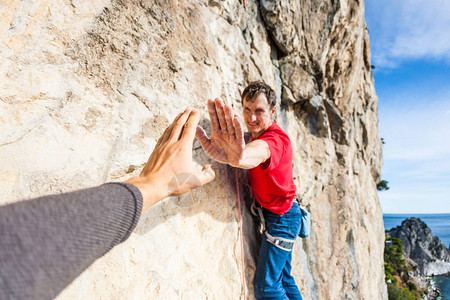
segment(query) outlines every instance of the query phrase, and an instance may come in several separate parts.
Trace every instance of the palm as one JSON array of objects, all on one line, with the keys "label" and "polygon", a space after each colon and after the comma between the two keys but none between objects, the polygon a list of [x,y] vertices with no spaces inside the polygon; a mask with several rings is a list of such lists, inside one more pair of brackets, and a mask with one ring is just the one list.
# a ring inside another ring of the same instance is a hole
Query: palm
[{"label": "palm", "polygon": [[208,103],[208,108],[212,126],[212,135],[209,139],[202,128],[198,127],[197,128],[196,136],[206,153],[213,159],[219,162],[237,166],[243,157],[245,145],[243,134],[242,126],[238,119],[234,115],[230,105],[224,105],[220,99],[216,99],[215,101],[209,100]]},{"label": "palm", "polygon": [[224,163],[228,163],[232,165],[237,164],[242,158],[245,145],[243,139],[239,140],[227,133],[213,132],[211,139],[210,139],[204,143],[201,142],[202,146],[208,155],[213,159],[219,162]]}]

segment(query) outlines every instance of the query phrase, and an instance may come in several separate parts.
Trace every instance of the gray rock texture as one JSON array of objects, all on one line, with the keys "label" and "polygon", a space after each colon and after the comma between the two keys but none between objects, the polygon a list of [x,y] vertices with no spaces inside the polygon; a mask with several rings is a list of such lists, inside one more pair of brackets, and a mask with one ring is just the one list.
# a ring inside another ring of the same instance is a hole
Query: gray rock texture
[{"label": "gray rock texture", "polygon": [[450,251],[442,242],[438,237],[433,235],[430,228],[420,219],[413,217],[403,221],[401,225],[391,229],[387,234],[402,240],[404,253],[406,258],[412,260],[417,266],[419,275],[423,275],[428,276],[446,274],[450,273]]},{"label": "gray rock texture", "polygon": [[[273,86],[279,97],[276,120],[290,136],[293,144],[295,181],[302,204],[312,212],[312,232],[309,238],[297,241],[294,250],[293,273],[305,299],[387,299],[383,268],[384,229],[376,188],[382,165],[382,146],[378,131],[377,99],[370,64],[370,44],[364,17],[364,1],[339,1],[299,0],[259,1],[213,0],[147,1],[13,0],[0,3],[0,204],[45,194],[63,192],[128,178],[139,173],[160,134],[176,115],[188,105],[204,111],[202,125],[207,125],[206,99],[219,96],[233,104],[240,115],[238,87],[254,80],[262,80]],[[241,264],[235,170],[211,161],[195,142],[195,163],[199,166],[212,162],[217,177],[215,181],[182,197],[166,199],[144,214],[131,238],[97,261],[60,295],[61,299],[236,299],[243,297],[243,287],[253,299],[252,282],[258,249],[258,223],[248,211],[249,198],[243,208],[245,272],[246,285],[242,287]],[[243,196],[248,196],[245,184],[238,186]],[[239,181],[244,183],[246,174],[238,171]]]}]

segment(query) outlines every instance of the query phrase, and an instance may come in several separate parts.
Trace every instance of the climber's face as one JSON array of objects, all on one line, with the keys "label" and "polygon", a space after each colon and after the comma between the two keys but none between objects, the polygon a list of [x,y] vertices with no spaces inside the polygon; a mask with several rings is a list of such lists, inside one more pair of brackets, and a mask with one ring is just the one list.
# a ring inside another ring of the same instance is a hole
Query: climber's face
[{"label": "climber's face", "polygon": [[272,118],[275,113],[276,107],[271,108],[266,96],[264,93],[260,93],[258,96],[250,100],[246,97],[243,102],[243,113],[244,121],[246,125],[248,130],[252,135],[253,139],[257,138],[265,132],[272,124]]}]

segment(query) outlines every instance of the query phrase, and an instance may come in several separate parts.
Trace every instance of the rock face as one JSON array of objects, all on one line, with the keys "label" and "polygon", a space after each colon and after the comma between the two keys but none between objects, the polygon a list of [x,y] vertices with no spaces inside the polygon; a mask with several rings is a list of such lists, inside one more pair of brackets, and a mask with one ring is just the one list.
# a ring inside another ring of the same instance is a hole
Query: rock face
[{"label": "rock face", "polygon": [[[260,79],[273,86],[279,97],[276,120],[291,137],[294,150],[294,174],[300,200],[312,213],[312,232],[310,237],[296,242],[293,261],[293,273],[305,299],[387,299],[383,268],[384,228],[376,188],[382,165],[382,148],[378,130],[377,102],[370,63],[370,44],[364,18],[364,1],[279,0],[242,3],[234,0],[166,1],[100,0],[24,1],[14,0],[0,3],[0,157],[0,204],[45,194],[63,192],[127,178],[138,174],[161,133],[173,118],[188,105],[203,111],[206,125],[206,101],[208,97],[220,97],[240,108],[237,86]],[[243,296],[235,169],[212,162],[195,143],[195,161],[199,166],[211,162],[218,178],[214,182],[181,197],[166,199],[144,214],[131,238],[97,261],[60,295],[61,299],[133,298],[156,299],[237,299]],[[252,283],[258,249],[258,223],[243,205],[245,272],[247,294],[253,298]],[[238,172],[240,182],[245,180],[245,172]],[[240,183],[241,193],[246,195],[246,188]]]},{"label": "rock face", "polygon": [[404,253],[407,258],[417,263],[419,276],[420,275],[430,276],[450,273],[450,251],[442,242],[438,237],[433,235],[430,229],[424,222],[419,219],[412,217],[412,218],[404,220],[401,225],[388,231],[388,235],[398,238],[402,240]]}]

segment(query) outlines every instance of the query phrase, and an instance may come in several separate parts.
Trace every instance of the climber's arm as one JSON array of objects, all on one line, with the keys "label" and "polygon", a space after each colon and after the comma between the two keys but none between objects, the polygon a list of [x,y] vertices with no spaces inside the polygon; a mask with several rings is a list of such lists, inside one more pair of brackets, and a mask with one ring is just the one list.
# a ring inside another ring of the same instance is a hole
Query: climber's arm
[{"label": "climber's arm", "polygon": [[265,141],[261,140],[257,140],[247,143],[245,147],[243,156],[238,165],[232,165],[232,166],[244,169],[250,169],[256,167],[270,158],[270,150],[268,145]]}]

